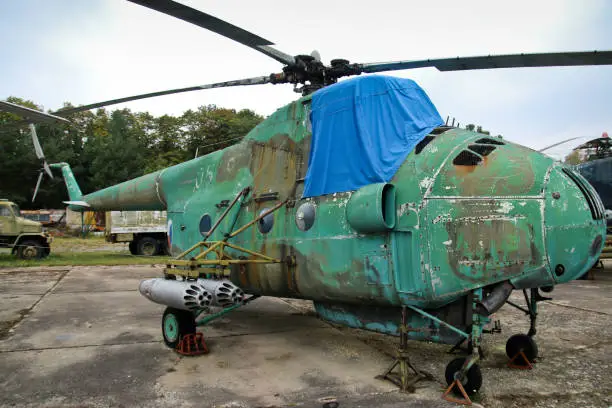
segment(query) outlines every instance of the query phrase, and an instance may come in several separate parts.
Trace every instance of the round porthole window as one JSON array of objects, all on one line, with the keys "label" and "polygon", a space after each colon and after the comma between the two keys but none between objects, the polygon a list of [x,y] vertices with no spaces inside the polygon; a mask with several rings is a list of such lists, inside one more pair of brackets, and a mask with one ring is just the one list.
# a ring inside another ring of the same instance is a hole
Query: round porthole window
[{"label": "round porthole window", "polygon": [[[270,213],[258,221],[258,228],[261,233],[267,233],[272,229],[274,221],[274,217],[273,213]],[[267,208],[260,211],[259,215],[261,216],[261,215],[270,210]]]},{"label": "round porthole window", "polygon": [[315,207],[312,203],[308,202],[299,206],[296,212],[295,219],[296,224],[298,228],[302,231],[307,231],[313,226],[315,218]]},{"label": "round porthole window", "polygon": [[204,236],[210,231],[212,226],[212,222],[211,218],[209,214],[205,214],[200,218],[199,229],[200,233]]}]

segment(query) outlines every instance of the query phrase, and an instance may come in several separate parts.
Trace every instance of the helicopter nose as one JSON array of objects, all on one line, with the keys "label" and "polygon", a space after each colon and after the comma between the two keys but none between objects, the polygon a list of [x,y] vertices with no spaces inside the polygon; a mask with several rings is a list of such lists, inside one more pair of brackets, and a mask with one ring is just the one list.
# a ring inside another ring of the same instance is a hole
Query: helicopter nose
[{"label": "helicopter nose", "polygon": [[556,283],[564,283],[578,278],[588,271],[596,262],[600,255],[604,245],[606,229],[605,210],[600,198],[592,187],[582,176],[568,167],[557,165],[551,170],[549,181],[546,186],[545,197],[545,222],[547,251],[549,264]]}]

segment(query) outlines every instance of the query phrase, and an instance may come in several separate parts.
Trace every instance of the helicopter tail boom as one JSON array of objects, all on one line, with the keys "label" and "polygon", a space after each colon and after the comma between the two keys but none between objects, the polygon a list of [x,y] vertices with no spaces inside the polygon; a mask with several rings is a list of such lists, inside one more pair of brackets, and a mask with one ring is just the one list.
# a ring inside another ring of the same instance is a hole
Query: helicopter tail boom
[{"label": "helicopter tail boom", "polygon": [[162,170],[139,177],[86,195],[81,198],[89,204],[91,210],[103,211],[124,210],[122,211],[151,210],[166,210],[166,203],[161,185],[161,178]]},{"label": "helicopter tail boom", "polygon": [[70,205],[70,209],[74,211],[102,211],[123,210],[127,211],[138,210],[166,210],[166,204],[161,189],[160,179],[162,171],[154,172],[89,194],[83,195],[69,164],[63,162],[51,164],[51,168],[61,169],[70,200],[65,202]]}]

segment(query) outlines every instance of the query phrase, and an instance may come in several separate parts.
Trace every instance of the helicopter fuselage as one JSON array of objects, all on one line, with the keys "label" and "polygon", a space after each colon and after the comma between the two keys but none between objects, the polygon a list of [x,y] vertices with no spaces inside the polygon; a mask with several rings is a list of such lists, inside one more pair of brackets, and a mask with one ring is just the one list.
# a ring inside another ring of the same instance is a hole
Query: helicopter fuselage
[{"label": "helicopter fuselage", "polygon": [[[232,240],[237,244],[279,259],[294,258],[293,264],[251,264],[232,270],[231,280],[248,293],[308,299],[329,303],[354,303],[387,306],[407,304],[429,309],[450,303],[473,289],[508,281],[516,288],[550,286],[577,278],[593,266],[605,241],[605,223],[597,193],[577,174],[540,153],[504,140],[457,128],[438,128],[417,146],[390,181],[358,190],[302,199],[311,137],[309,122],[309,96],[283,107],[255,128],[237,145],[79,198],[98,210],[168,210],[170,249],[175,255],[197,243],[239,190],[251,185],[251,198],[239,209],[237,226],[243,225],[283,199],[289,203]],[[229,228],[227,218],[211,238],[222,238]]]}]

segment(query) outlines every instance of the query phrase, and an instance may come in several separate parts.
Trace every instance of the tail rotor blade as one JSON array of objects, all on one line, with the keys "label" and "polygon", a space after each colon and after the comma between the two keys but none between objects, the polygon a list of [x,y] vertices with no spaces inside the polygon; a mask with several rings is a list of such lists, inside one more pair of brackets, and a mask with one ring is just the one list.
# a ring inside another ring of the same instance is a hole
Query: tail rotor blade
[{"label": "tail rotor blade", "polygon": [[54,177],[50,167],[46,161],[44,161],[43,164],[44,171],[48,174],[51,179],[54,179]]},{"label": "tail rotor blade", "polygon": [[34,147],[37,158],[42,159],[44,159],[44,154],[43,152],[36,133],[35,126],[31,123],[29,126]]},{"label": "tail rotor blade", "polygon": [[41,171],[39,174],[39,176],[36,185],[32,199],[32,202],[34,202],[40,186],[44,173]]}]

